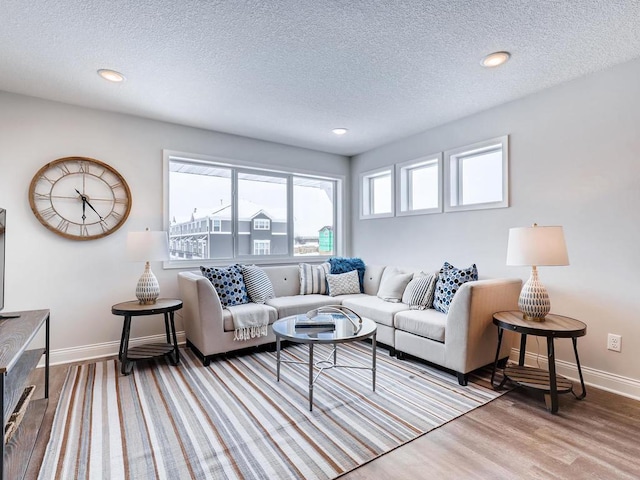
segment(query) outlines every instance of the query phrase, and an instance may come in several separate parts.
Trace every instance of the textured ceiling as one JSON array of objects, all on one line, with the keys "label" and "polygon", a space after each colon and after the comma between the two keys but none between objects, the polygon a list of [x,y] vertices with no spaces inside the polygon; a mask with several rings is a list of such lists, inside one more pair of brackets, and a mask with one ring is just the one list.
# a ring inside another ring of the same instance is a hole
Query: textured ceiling
[{"label": "textured ceiling", "polygon": [[[0,90],[18,93],[336,153],[352,155],[606,67],[640,56],[640,0],[467,0],[403,0],[391,1],[365,0],[248,0],[244,1],[186,0],[0,0]],[[483,69],[478,63],[483,56],[498,49],[512,52],[511,62],[497,69]],[[121,84],[110,84],[96,75],[98,68],[112,68],[125,74],[127,81]],[[329,131],[336,126],[350,129],[340,138]]]}]

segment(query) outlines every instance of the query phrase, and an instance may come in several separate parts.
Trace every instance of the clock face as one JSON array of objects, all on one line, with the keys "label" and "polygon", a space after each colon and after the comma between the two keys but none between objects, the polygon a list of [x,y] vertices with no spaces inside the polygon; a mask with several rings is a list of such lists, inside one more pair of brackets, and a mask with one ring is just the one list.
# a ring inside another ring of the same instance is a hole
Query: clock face
[{"label": "clock face", "polygon": [[40,169],[33,178],[29,190],[29,199],[32,211],[43,225],[54,232],[66,238],[78,240],[89,240],[101,238],[114,232],[125,223],[131,208],[131,193],[126,181],[116,170],[104,163],[94,159],[83,157],[66,157],[51,162]]}]

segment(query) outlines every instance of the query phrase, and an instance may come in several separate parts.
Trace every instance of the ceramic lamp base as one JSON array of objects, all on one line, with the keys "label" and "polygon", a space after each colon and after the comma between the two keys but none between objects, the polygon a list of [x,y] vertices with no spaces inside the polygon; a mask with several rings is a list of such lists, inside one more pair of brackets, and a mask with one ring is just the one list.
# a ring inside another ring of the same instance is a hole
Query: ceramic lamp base
[{"label": "ceramic lamp base", "polygon": [[149,304],[155,304],[158,297],[159,297],[160,293],[159,283],[150,268],[149,262],[146,262],[145,269],[136,286],[136,296],[140,304],[148,305]]},{"label": "ceramic lamp base", "polygon": [[533,265],[531,276],[522,288],[518,303],[519,309],[523,314],[525,320],[544,322],[546,316],[550,311],[550,300],[546,289],[540,281],[538,277],[537,268]]}]

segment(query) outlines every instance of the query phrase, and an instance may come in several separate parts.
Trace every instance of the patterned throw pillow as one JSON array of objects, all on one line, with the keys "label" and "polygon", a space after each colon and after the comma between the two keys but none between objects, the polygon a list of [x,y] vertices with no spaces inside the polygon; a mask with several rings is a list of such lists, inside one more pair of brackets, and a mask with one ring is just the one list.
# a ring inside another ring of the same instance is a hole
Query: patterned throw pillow
[{"label": "patterned throw pillow", "polygon": [[242,265],[242,273],[248,295],[253,303],[264,304],[267,299],[275,298],[275,294],[272,283],[264,270],[256,265]]},{"label": "patterned throw pillow", "polygon": [[434,308],[439,311],[446,314],[448,313],[451,302],[461,285],[469,281],[478,280],[478,275],[477,268],[475,264],[466,269],[459,269],[450,264],[445,262],[438,276],[436,286],[434,302]]},{"label": "patterned throw pillow", "polygon": [[349,272],[341,274],[327,274],[327,280],[329,288],[329,295],[334,296],[350,294],[360,294],[360,288],[359,275],[357,269]]},{"label": "patterned throw pillow", "polygon": [[427,274],[422,273],[422,274],[414,278],[407,286],[402,297],[402,303],[408,304],[410,309],[415,310],[423,310],[428,308],[432,308],[433,304],[437,276],[435,273]]},{"label": "patterned throw pillow", "polygon": [[240,265],[236,264],[228,267],[200,267],[203,275],[211,281],[219,297],[223,307],[249,303],[249,299],[247,293],[242,273],[242,269]]},{"label": "patterned throw pillow", "polygon": [[300,295],[315,294],[326,294],[327,289],[326,276],[330,272],[330,267],[329,263],[324,263],[320,265],[303,264],[299,264],[300,282]]},{"label": "patterned throw pillow", "polygon": [[355,257],[351,258],[337,257],[333,257],[328,259],[330,266],[330,274],[338,274],[345,273],[350,271],[357,270],[359,275],[360,293],[364,292],[364,285],[365,263],[359,258]]}]

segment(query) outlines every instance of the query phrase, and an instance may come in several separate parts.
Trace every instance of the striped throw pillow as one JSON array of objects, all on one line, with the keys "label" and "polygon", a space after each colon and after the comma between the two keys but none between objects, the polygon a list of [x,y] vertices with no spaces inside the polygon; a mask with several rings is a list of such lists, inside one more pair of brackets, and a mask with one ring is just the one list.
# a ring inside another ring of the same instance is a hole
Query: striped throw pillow
[{"label": "striped throw pillow", "polygon": [[421,275],[414,278],[406,287],[402,297],[402,303],[409,305],[409,308],[413,310],[422,310],[433,307],[433,302],[437,277],[435,273],[427,274],[422,273]]},{"label": "striped throw pillow", "polygon": [[275,298],[275,295],[272,283],[264,270],[256,265],[242,265],[242,272],[248,295],[253,303],[264,304],[267,299]]},{"label": "striped throw pillow", "polygon": [[324,263],[320,265],[303,264],[299,264],[300,282],[300,295],[315,294],[326,294],[327,292],[326,275],[330,272],[330,267],[329,263]]}]

